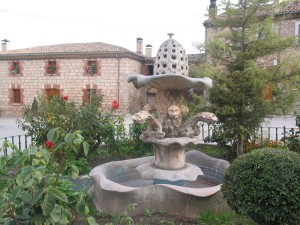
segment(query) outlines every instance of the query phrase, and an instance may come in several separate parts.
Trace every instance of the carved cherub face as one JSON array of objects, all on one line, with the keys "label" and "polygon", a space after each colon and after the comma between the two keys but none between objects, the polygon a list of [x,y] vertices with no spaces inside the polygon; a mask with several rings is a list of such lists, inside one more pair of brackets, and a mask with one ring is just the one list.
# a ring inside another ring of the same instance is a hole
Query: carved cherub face
[{"label": "carved cherub face", "polygon": [[171,105],[168,109],[168,114],[171,119],[176,119],[180,116],[181,112],[179,107],[175,105]]}]

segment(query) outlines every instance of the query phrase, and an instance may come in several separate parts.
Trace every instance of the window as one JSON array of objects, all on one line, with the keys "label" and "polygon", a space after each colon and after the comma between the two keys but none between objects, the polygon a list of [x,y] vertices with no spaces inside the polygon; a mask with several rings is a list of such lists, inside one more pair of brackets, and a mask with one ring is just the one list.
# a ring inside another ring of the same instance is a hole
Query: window
[{"label": "window", "polygon": [[15,104],[21,104],[21,90],[19,89],[13,89],[13,94],[12,103]]},{"label": "window", "polygon": [[300,21],[296,21],[298,22],[295,22],[295,34],[296,38],[300,39]]},{"label": "window", "polygon": [[20,75],[20,62],[12,62],[11,69],[11,74],[14,75]]},{"label": "window", "polygon": [[97,61],[93,61],[95,60],[91,61],[88,61],[86,70],[86,74],[89,75],[96,75],[97,73]]},{"label": "window", "polygon": [[87,104],[90,103],[91,99],[93,95],[96,95],[96,89],[85,89],[84,91],[83,102]]},{"label": "window", "polygon": [[24,93],[22,88],[21,85],[17,84],[12,84],[14,85],[10,85],[9,90],[9,104],[12,105],[20,105],[24,103],[23,100],[24,98],[23,93]]},{"label": "window", "polygon": [[48,61],[47,68],[46,67],[47,71],[47,74],[51,75],[55,75],[57,70],[56,61],[50,60],[52,61]]}]

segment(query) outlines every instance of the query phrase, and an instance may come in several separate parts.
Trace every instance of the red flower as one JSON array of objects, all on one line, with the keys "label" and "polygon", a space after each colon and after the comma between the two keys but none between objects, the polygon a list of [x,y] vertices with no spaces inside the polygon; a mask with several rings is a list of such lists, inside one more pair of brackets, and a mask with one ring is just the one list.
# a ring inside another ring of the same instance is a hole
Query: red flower
[{"label": "red flower", "polygon": [[119,108],[119,104],[118,104],[117,100],[114,100],[112,103],[112,108],[115,110]]},{"label": "red flower", "polygon": [[64,96],[63,97],[64,100],[68,100],[69,96],[66,95]]},{"label": "red flower", "polygon": [[45,144],[46,147],[52,149],[54,148],[55,144],[51,141],[47,140]]}]

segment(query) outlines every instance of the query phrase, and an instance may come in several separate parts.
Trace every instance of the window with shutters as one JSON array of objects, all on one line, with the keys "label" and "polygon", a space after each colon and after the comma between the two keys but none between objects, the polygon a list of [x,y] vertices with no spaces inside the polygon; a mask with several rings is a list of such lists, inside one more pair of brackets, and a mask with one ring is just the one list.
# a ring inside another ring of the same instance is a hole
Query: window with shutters
[{"label": "window with shutters", "polygon": [[14,61],[13,63],[12,61],[10,68],[10,73],[13,75],[17,75],[15,76],[20,75],[21,75],[21,69],[20,62],[16,61]]},{"label": "window with shutters", "polygon": [[47,62],[46,73],[49,75],[56,75],[57,71],[57,64],[55,60],[50,60]]}]

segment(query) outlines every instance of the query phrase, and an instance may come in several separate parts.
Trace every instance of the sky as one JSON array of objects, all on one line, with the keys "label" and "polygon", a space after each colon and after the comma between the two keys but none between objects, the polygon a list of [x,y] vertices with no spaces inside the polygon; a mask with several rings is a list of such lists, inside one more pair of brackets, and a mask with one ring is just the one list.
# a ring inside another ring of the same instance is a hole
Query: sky
[{"label": "sky", "polygon": [[55,44],[73,43],[101,42],[120,46],[126,48],[132,51],[136,51],[136,38],[142,38],[144,47],[148,44],[153,46],[152,55],[155,56],[159,47],[168,37],[167,33],[174,33],[173,39],[181,43],[188,54],[200,53],[192,44],[196,42],[200,43],[204,42],[205,34],[203,23],[207,18],[206,14],[210,1],[208,0],[153,0],[149,1],[141,0],[50,0],[6,0],[1,2],[0,7],[0,14],[1,26],[0,33],[0,40],[7,39],[10,41],[7,45],[8,50]]}]

